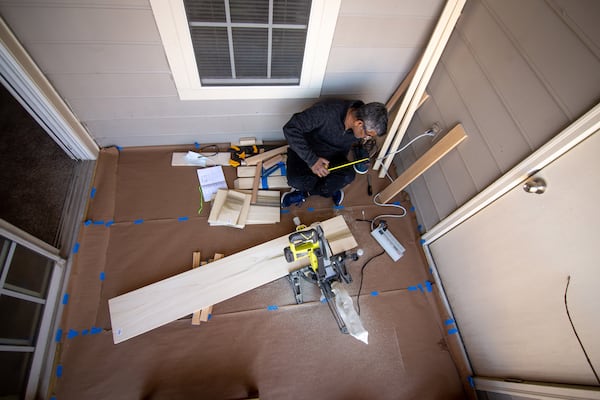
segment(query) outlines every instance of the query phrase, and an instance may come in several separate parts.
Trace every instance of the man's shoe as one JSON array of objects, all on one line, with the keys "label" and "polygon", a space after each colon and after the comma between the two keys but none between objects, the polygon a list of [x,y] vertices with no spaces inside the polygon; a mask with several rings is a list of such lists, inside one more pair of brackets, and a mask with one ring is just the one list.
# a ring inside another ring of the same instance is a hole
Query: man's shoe
[{"label": "man's shoe", "polygon": [[342,203],[344,198],[344,194],[343,190],[339,189],[341,190],[336,191],[332,196],[333,201],[335,205],[336,206],[340,206]]},{"label": "man's shoe", "polygon": [[297,189],[293,189],[288,192],[283,194],[281,200],[281,208],[287,208],[294,204],[300,206],[306,200],[307,194],[306,192],[295,190]]},{"label": "man's shoe", "polygon": [[[361,144],[354,145],[353,148],[354,160],[358,160],[366,158],[369,158],[369,152],[365,145]],[[370,162],[371,161],[367,160],[360,163],[354,164],[353,167],[356,173],[360,174],[364,174],[368,172]]]}]

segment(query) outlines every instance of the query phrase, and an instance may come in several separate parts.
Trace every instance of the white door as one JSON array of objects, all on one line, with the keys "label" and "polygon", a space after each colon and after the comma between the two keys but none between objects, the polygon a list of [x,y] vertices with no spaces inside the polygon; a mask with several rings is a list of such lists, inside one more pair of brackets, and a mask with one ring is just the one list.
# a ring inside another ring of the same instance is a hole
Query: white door
[{"label": "white door", "polygon": [[543,194],[528,193],[519,185],[467,220],[428,245],[430,249],[475,375],[573,384],[600,385],[597,375],[600,368],[600,130],[535,174],[546,182],[547,188]]}]

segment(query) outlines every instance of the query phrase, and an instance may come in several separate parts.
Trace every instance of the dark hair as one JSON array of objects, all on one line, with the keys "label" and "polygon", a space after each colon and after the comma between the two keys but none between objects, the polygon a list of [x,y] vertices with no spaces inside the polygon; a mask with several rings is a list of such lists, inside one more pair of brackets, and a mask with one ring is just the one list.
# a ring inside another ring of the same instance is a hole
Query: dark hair
[{"label": "dark hair", "polygon": [[355,115],[357,119],[362,120],[365,125],[366,130],[372,130],[376,132],[379,137],[387,133],[388,113],[384,104],[377,102],[373,102],[371,103],[365,104],[357,108]]}]

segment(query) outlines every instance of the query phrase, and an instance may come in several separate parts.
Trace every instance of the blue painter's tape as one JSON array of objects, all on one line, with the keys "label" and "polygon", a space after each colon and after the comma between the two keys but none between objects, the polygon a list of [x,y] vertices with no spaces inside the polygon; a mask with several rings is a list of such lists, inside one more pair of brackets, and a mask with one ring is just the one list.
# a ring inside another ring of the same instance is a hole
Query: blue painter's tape
[{"label": "blue painter's tape", "polygon": [[448,330],[448,333],[449,335],[458,333],[458,329],[456,328],[452,328]]},{"label": "blue painter's tape", "polygon": [[100,273],[99,277],[101,281],[104,281],[105,279],[105,272],[100,272]]},{"label": "blue painter's tape", "polygon": [[94,199],[93,198],[95,197],[97,189],[94,187],[92,187],[90,194],[90,198]]},{"label": "blue painter's tape", "polygon": [[282,214],[286,214],[290,212],[288,209],[281,209],[280,212]]},{"label": "blue painter's tape", "polygon": [[268,176],[262,176],[261,179],[261,189],[269,189],[268,184]]},{"label": "blue painter's tape", "polygon": [[417,227],[420,233],[422,230],[422,225],[419,224]]},{"label": "blue painter's tape", "polygon": [[92,326],[90,330],[90,334],[93,335],[97,334],[103,331],[101,330],[103,329],[96,327]]},{"label": "blue painter's tape", "polygon": [[123,148],[120,146],[116,146],[116,147],[119,152],[122,151]]},{"label": "blue painter's tape", "polygon": [[62,303],[64,305],[68,304],[69,296],[68,292],[67,294],[66,292],[63,296]]},{"label": "blue painter's tape", "polygon": [[67,338],[70,339],[74,338],[75,337],[79,335],[78,331],[71,329],[70,329],[67,335]]},{"label": "blue painter's tape", "polygon": [[455,321],[451,318],[450,318],[445,321],[445,325],[449,325],[454,324]]},{"label": "blue painter's tape", "polygon": [[142,219],[138,219],[134,221],[134,224],[141,224],[145,221]]},{"label": "blue painter's tape", "polygon": [[62,338],[62,333],[63,333],[62,329],[58,329],[55,336],[55,342],[60,342],[60,341]]},{"label": "blue painter's tape", "polygon": [[93,224],[96,225],[103,225],[106,223],[102,220],[96,220],[98,221],[94,221]]},{"label": "blue painter's tape", "polygon": [[321,304],[322,303],[326,303],[328,302],[327,298],[324,297],[320,299]]},{"label": "blue painter's tape", "polygon": [[427,292],[432,292],[432,283],[429,281],[425,281],[425,285],[427,290]]},{"label": "blue painter's tape", "polygon": [[207,318],[207,320],[211,320],[212,316],[212,314],[209,314]]},{"label": "blue painter's tape", "polygon": [[88,331],[90,330],[86,329],[81,331],[83,337],[84,336],[88,334],[90,332]]},{"label": "blue painter's tape", "polygon": [[88,226],[92,224],[94,222],[91,220],[86,220],[84,223],[85,226]]},{"label": "blue painter's tape", "polygon": [[315,210],[314,207],[311,207],[307,208],[307,211],[312,212]]},{"label": "blue painter's tape", "polygon": [[467,378],[469,385],[473,388],[475,388],[475,384],[474,379],[472,376],[470,376]]},{"label": "blue painter's tape", "polygon": [[276,305],[271,305],[267,307],[267,310],[272,311],[278,310],[278,306]]},{"label": "blue painter's tape", "polygon": [[194,142],[194,145],[196,149],[199,149],[200,148],[200,144],[198,142]]},{"label": "blue painter's tape", "polygon": [[179,217],[178,220],[179,222],[188,221],[189,219],[189,217],[185,216],[183,217]]},{"label": "blue painter's tape", "polygon": [[377,291],[372,291],[371,294],[371,296],[378,296],[379,294],[379,292]]},{"label": "blue painter's tape", "polygon": [[76,242],[73,248],[73,254],[74,254],[78,253],[80,246],[79,242]]},{"label": "blue painter's tape", "polygon": [[56,371],[56,375],[57,377],[61,377],[63,373],[63,366],[61,365],[57,365]]},{"label": "blue painter's tape", "polygon": [[419,289],[415,286],[409,286],[408,289],[410,291],[416,291]]},{"label": "blue painter's tape", "polygon": [[344,209],[344,206],[342,205],[338,205],[340,206],[333,206],[333,208],[339,210]]},{"label": "blue painter's tape", "polygon": [[422,292],[424,292],[424,290],[422,284],[418,283],[420,284],[417,285],[419,290]]},{"label": "blue painter's tape", "polygon": [[109,227],[113,225],[114,224],[114,220],[109,220],[111,221],[107,221],[105,225],[107,227]]},{"label": "blue painter's tape", "polygon": [[395,202],[394,202],[391,204],[398,205],[398,206],[402,204],[398,201]]},{"label": "blue painter's tape", "polygon": [[416,210],[414,206],[411,206],[410,210],[411,212],[415,212],[415,210]]},{"label": "blue painter's tape", "polygon": [[420,239],[420,244],[422,245],[426,243],[427,242],[423,239]]},{"label": "blue painter's tape", "polygon": [[429,270],[431,274],[433,274],[433,270],[430,266]]}]

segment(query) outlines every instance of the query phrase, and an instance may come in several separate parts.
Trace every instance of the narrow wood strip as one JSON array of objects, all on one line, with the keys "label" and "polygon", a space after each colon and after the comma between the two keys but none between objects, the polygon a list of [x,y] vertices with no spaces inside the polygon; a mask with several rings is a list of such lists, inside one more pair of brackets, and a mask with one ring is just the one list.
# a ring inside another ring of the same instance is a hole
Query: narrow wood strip
[{"label": "narrow wood strip", "polygon": [[261,153],[257,155],[250,157],[245,160],[247,166],[248,165],[255,165],[260,161],[264,161],[269,159],[279,154],[286,153],[288,148],[288,145],[286,145],[281,147]]},{"label": "narrow wood strip", "polygon": [[263,168],[263,164],[262,160],[259,160],[256,165],[251,197],[251,204],[256,204],[257,200],[257,196],[259,188]]},{"label": "narrow wood strip", "polygon": [[387,203],[396,195],[423,173],[446,154],[468,137],[465,132],[462,125],[458,124],[437,143],[424,154],[385,189],[380,193],[379,200],[383,203]]},{"label": "narrow wood strip", "polygon": [[[193,252],[192,270],[194,268],[200,267],[201,263],[201,252],[199,251],[195,251],[197,252]],[[197,326],[195,325],[200,325],[200,317],[201,311],[199,310],[200,311],[195,311],[192,315],[192,319],[191,324]]]}]

